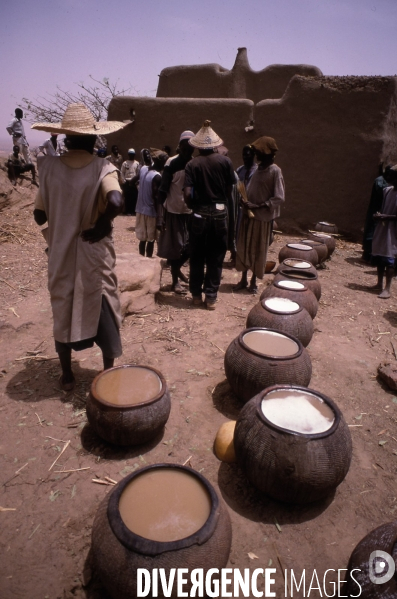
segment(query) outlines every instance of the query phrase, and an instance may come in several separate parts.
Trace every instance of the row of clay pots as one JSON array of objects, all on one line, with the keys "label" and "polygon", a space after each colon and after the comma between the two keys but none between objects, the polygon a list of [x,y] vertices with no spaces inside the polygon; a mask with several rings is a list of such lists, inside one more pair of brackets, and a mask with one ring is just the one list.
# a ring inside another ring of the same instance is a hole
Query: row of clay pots
[{"label": "row of clay pots", "polygon": [[326,259],[331,257],[336,245],[335,240],[331,235],[327,235],[323,233],[310,233],[307,238],[295,243],[289,243],[280,250],[279,255],[279,261],[280,263],[289,258],[293,258],[303,260],[308,262],[315,266],[324,262]]}]

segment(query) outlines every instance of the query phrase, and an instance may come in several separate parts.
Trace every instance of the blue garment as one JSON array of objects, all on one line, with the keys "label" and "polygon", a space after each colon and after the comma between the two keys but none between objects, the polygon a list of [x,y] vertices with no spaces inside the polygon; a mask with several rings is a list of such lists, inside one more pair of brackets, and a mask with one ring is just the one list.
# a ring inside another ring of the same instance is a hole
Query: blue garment
[{"label": "blue garment", "polygon": [[153,217],[157,217],[156,209],[152,195],[152,182],[155,176],[160,176],[160,173],[155,170],[147,170],[142,174],[142,168],[141,170],[139,182],[138,200],[137,198],[136,212],[148,216]]}]

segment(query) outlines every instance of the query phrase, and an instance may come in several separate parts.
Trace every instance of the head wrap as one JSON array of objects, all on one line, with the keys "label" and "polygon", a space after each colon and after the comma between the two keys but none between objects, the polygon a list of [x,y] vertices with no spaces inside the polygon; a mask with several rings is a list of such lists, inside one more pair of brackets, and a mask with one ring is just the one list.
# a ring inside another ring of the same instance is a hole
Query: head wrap
[{"label": "head wrap", "polygon": [[278,149],[277,145],[274,139],[270,137],[265,136],[261,137],[251,144],[254,149],[260,153],[269,155],[275,153]]},{"label": "head wrap", "polygon": [[153,159],[157,159],[165,162],[168,158],[168,154],[161,150],[154,148],[149,148],[151,158]]},{"label": "head wrap", "polygon": [[179,142],[183,140],[187,140],[190,139],[195,136],[194,132],[190,130],[185,130],[187,131],[182,132],[179,139]]}]

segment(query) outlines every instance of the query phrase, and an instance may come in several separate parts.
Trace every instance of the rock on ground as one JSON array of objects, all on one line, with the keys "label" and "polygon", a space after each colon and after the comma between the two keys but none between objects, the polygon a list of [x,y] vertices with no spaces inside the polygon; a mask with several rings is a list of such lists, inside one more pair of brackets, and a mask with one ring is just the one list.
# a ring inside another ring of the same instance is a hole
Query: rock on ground
[{"label": "rock on ground", "polygon": [[121,305],[122,317],[131,314],[154,310],[155,302],[155,294],[160,290],[161,268],[161,263],[159,258],[147,258],[135,253],[123,253],[117,254],[116,271],[118,282]]}]

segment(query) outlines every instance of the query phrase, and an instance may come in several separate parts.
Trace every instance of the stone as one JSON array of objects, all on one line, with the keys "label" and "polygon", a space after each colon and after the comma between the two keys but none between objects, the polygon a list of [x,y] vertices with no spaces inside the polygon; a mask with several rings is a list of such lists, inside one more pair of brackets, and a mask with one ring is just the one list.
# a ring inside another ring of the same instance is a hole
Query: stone
[{"label": "stone", "polygon": [[136,314],[149,312],[155,308],[155,295],[160,290],[161,270],[161,262],[159,258],[147,258],[135,253],[123,253],[116,256],[116,272],[118,280],[118,287],[120,296],[122,317],[124,317],[130,314]]},{"label": "stone", "polygon": [[397,362],[393,365],[389,363],[383,363],[378,366],[378,374],[381,379],[393,390],[397,390]]}]

